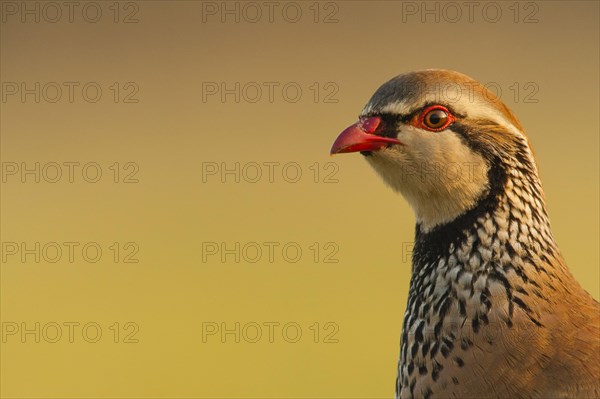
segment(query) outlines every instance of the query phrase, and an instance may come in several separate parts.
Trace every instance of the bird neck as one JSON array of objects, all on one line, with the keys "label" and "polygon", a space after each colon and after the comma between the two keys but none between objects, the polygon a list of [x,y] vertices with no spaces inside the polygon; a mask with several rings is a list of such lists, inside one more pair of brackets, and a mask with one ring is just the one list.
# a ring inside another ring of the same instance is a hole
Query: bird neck
[{"label": "bird neck", "polygon": [[404,316],[398,384],[414,387],[416,370],[429,374],[433,382],[440,381],[441,370],[453,361],[453,367],[461,367],[464,362],[456,350],[459,345],[463,350],[473,345],[479,345],[483,335],[478,333],[490,325],[505,327],[526,323],[525,328],[543,325],[537,309],[545,307],[535,305],[547,300],[542,288],[546,283],[543,274],[556,274],[551,265],[561,265],[560,255],[551,234],[540,185],[535,169],[529,170],[505,163],[491,163],[489,173],[490,188],[474,207],[451,222],[424,233],[417,223],[413,257],[413,267],[406,312]]},{"label": "bird neck", "polygon": [[488,171],[488,187],[474,206],[448,223],[426,230],[417,223],[415,245],[413,256],[413,274],[424,268],[430,267],[441,259],[449,259],[453,254],[457,259],[457,264],[467,269],[475,270],[498,265],[503,255],[526,257],[532,257],[538,260],[546,254],[558,252],[551,230],[541,185],[533,157],[527,162],[520,162],[515,159],[493,160]]},{"label": "bird neck", "polygon": [[[476,206],[451,222],[424,233],[417,224],[415,245],[413,252],[413,267],[408,302],[439,302],[441,298],[449,298],[456,308],[460,308],[459,297],[471,297],[486,298],[490,284],[500,282],[504,292],[502,301],[511,307],[491,309],[492,313],[510,311],[508,324],[512,313],[514,294],[525,289],[531,294],[516,303],[527,309],[532,304],[544,299],[540,287],[552,285],[552,281],[564,281],[572,278],[564,263],[552,235],[544,203],[541,185],[535,167],[525,169],[521,164],[505,162],[493,164],[489,171],[490,189],[478,202]],[[407,313],[420,312],[413,307],[408,306]],[[484,300],[474,306],[486,306]],[[531,321],[537,322],[535,315],[531,314]]]},{"label": "bird neck", "polygon": [[[493,187],[477,206],[453,222],[423,234],[418,225],[413,256],[413,268],[406,311],[403,322],[400,359],[398,365],[397,394],[403,397],[414,397],[417,392],[439,391],[449,387],[461,388],[475,385],[494,390],[505,381],[517,381],[528,373],[532,364],[541,364],[556,355],[556,350],[572,340],[572,335],[562,335],[564,325],[586,326],[591,315],[597,315],[600,308],[578,285],[567,269],[552,236],[537,174],[528,175],[517,168],[495,168],[495,179],[501,186]],[[478,372],[460,374],[461,367],[484,370],[489,365],[497,365],[512,358],[511,367],[498,367],[496,372],[478,380]],[[532,351],[517,355],[509,349],[529,344]]]}]

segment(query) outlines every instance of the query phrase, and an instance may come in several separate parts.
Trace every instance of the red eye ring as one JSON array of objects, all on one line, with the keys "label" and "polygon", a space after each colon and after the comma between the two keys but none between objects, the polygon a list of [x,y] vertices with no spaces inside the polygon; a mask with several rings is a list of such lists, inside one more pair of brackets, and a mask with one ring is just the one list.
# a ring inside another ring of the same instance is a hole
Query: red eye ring
[{"label": "red eye ring", "polygon": [[420,115],[419,114],[417,127],[431,131],[437,132],[441,131],[445,129],[452,123],[456,121],[456,117],[450,113],[450,111],[445,107],[441,105],[435,105],[427,107]]}]

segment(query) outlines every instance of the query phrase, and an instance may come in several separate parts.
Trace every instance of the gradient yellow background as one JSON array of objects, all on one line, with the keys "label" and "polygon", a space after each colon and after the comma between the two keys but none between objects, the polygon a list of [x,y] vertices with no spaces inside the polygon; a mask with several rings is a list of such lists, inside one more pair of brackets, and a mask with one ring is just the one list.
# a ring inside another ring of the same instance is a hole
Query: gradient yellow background
[{"label": "gradient yellow background", "polygon": [[[459,70],[485,83],[494,82],[502,89],[502,98],[519,117],[533,143],[541,171],[555,236],[574,275],[595,298],[599,298],[599,137],[598,133],[599,7],[597,2],[537,2],[536,23],[522,23],[532,9],[519,2],[518,24],[508,2],[497,2],[504,14],[498,23],[486,22],[478,8],[471,23],[465,14],[458,22],[420,20],[420,14],[403,19],[403,3],[347,1],[318,4],[320,23],[314,23],[314,2],[296,2],[304,14],[298,23],[287,23],[277,7],[272,24],[265,15],[256,23],[209,16],[204,24],[201,1],[139,1],[136,23],[121,23],[133,6],[121,3],[120,23],[113,23],[112,2],[98,2],[104,13],[99,23],[87,23],[76,11],[74,22],[24,22],[9,14],[1,26],[1,79],[3,83],[98,82],[104,95],[98,103],[87,103],[76,89],[74,102],[22,101],[16,95],[1,103],[1,159],[3,163],[97,162],[105,173],[99,183],[86,183],[78,174],[74,183],[22,182],[10,175],[1,190],[1,242],[98,242],[104,253],[99,263],[62,259],[56,263],[23,261],[12,255],[1,266],[1,319],[4,325],[80,322],[72,344],[65,335],[56,343],[12,334],[1,343],[1,396],[7,398],[137,398],[160,397],[199,398],[380,398],[392,397],[402,321],[410,275],[409,250],[415,221],[405,201],[385,187],[358,154],[329,158],[328,151],[336,135],[353,121],[377,86],[399,73],[433,67]],[[202,242],[296,242],[304,251],[299,263],[285,262],[278,251],[272,264],[264,254],[260,262],[202,261]],[[278,89],[272,103],[265,98],[255,103],[202,96],[202,82],[260,82],[297,83],[304,90],[298,103],[284,101]],[[202,163],[298,162],[303,176],[298,183],[285,182],[278,167],[272,184],[265,176],[257,183],[226,181],[212,175],[203,183]],[[202,343],[202,325],[206,323],[299,323],[303,336],[297,343],[286,342],[278,328],[271,344],[264,335],[257,344],[212,336]],[[114,263],[108,248],[113,243],[137,242],[139,263]],[[139,164],[138,183],[114,183],[109,168],[114,162]],[[110,84],[136,83],[138,103],[113,102]],[[324,249],[315,263],[309,245],[335,242],[339,263],[323,263]],[[103,337],[95,344],[83,340],[80,326],[92,322],[102,326]],[[320,89],[317,103],[309,86],[334,83],[336,103],[322,101],[329,90]],[[123,343],[127,321],[138,325],[137,343]],[[327,321],[339,326],[334,343],[323,343]],[[338,165],[334,183],[324,183],[327,162]],[[529,81],[539,88],[535,103],[524,102]],[[116,344],[110,326],[120,322],[121,334]],[[316,344],[310,326],[320,322],[321,333]],[[334,23],[321,23],[326,14],[337,10]],[[516,82],[522,91],[516,99],[509,87]],[[315,184],[312,165],[317,163],[321,172]]]}]

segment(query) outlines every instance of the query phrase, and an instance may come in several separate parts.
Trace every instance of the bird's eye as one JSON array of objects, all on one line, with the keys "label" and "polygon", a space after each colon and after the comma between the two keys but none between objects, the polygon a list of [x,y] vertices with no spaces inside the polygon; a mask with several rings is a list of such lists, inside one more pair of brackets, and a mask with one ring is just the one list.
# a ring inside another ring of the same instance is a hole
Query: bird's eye
[{"label": "bird's eye", "polygon": [[427,108],[422,114],[420,124],[422,128],[433,131],[440,131],[444,129],[451,123],[456,119],[445,107],[438,105]]}]

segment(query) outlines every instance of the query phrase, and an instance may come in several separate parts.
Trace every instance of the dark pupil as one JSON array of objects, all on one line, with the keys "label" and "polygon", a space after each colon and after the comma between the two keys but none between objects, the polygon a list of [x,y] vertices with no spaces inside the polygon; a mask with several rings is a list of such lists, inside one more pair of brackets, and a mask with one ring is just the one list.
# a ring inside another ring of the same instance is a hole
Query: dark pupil
[{"label": "dark pupil", "polygon": [[439,111],[435,111],[431,113],[429,118],[430,124],[434,125],[438,125],[442,120],[443,116],[443,113]]}]

